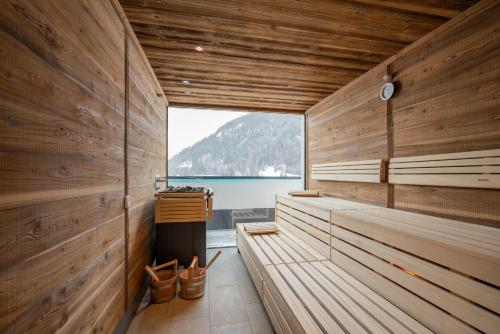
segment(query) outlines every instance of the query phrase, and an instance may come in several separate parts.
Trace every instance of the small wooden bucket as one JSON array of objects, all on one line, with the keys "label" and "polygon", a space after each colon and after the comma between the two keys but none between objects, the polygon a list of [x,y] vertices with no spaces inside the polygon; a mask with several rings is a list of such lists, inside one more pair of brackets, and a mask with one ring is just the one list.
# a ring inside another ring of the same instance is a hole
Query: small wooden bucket
[{"label": "small wooden bucket", "polygon": [[[151,277],[150,285],[151,291],[151,302],[156,304],[160,303],[164,303],[169,301],[175,298],[176,293],[177,289],[177,278],[178,274],[177,272],[178,262],[176,258],[175,260],[168,262],[158,266],[152,267],[146,266],[146,270]],[[168,267],[173,267],[170,269],[163,269]]]},{"label": "small wooden bucket", "polygon": [[192,261],[189,267],[185,270],[179,274],[181,289],[181,297],[184,299],[194,299],[202,297],[204,295],[206,280],[206,271],[198,267],[198,258],[199,257],[195,256]]}]

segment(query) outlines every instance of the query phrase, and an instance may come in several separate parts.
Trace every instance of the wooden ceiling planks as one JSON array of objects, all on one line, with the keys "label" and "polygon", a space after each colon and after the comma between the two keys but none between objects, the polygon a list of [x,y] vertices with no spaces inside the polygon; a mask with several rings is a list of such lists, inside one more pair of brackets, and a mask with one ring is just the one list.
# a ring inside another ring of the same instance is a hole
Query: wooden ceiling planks
[{"label": "wooden ceiling planks", "polygon": [[351,81],[473,4],[476,0],[418,1],[366,0],[341,1],[323,0],[305,1],[295,0],[277,1],[255,0],[251,1],[233,0],[120,0],[123,8],[150,62],[171,105],[241,108],[261,110],[302,112]]}]

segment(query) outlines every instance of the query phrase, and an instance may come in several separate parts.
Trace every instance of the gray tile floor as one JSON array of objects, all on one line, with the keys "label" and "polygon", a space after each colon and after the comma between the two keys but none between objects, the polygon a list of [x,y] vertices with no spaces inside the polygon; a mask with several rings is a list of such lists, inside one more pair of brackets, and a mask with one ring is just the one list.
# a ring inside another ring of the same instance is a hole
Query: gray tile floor
[{"label": "gray tile floor", "polygon": [[[263,334],[274,333],[266,313],[244,264],[236,248],[223,248],[221,255],[209,270],[207,290],[205,296],[197,300],[184,300],[177,296],[173,301],[163,304],[141,305],[129,329],[128,334],[142,333],[183,334],[230,334]],[[217,249],[209,249],[207,253],[209,258],[215,253]]]},{"label": "gray tile floor", "polygon": [[222,230],[207,230],[207,248],[230,247],[236,247],[236,229],[224,229]]}]

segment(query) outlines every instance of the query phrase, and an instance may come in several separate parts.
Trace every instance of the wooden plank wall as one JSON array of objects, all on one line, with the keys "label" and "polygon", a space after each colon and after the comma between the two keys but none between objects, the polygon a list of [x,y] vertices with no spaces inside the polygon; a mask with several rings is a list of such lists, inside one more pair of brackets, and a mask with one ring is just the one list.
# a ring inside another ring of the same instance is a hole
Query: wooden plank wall
[{"label": "wooden plank wall", "polygon": [[[163,117],[160,107],[155,107],[156,114],[130,108],[130,143],[126,141],[127,88],[125,39],[127,35],[112,1],[66,1],[62,7],[59,1],[5,0],[0,11],[0,325],[0,332],[52,333],[58,330],[65,332],[111,332],[125,311],[127,283],[126,263],[127,213],[124,208],[124,196],[128,190],[135,195],[139,171],[131,165],[129,182],[125,182],[125,161],[139,158],[139,152],[125,156],[126,147],[141,146],[133,141],[144,142],[135,127],[146,129]],[[151,104],[160,105],[165,97],[150,94],[151,84],[137,81],[154,79],[135,74],[131,101],[142,94]],[[143,165],[148,166],[165,156],[165,145],[161,149],[150,151],[159,156],[142,155]],[[153,215],[132,208],[129,221],[143,223]],[[139,72],[144,72],[145,60],[134,54],[128,63]],[[136,252],[131,257],[150,256],[147,252]],[[158,135],[156,146],[161,146],[164,131]],[[141,200],[133,203],[148,202],[144,191]],[[134,241],[137,229],[129,231]],[[141,101],[136,104],[142,109]]]},{"label": "wooden plank wall", "polygon": [[346,86],[309,110],[306,117],[307,127],[307,161],[308,189],[320,189],[323,194],[327,195],[351,198],[373,202],[385,206],[387,205],[388,184],[325,181],[311,180],[311,165],[332,162],[380,159],[387,159],[388,155],[387,138],[387,116],[386,105],[378,97],[378,92],[380,88],[381,77],[386,73],[386,67],[382,64],[363,75],[360,80],[356,80]]},{"label": "wooden plank wall", "polygon": [[162,89],[156,85],[156,77],[148,70],[149,64],[147,59],[143,58],[137,44],[129,43],[129,86],[128,143],[128,193],[131,197],[131,206],[129,210],[128,228],[129,232],[128,241],[128,303],[130,303],[138,291],[143,280],[144,274],[144,265],[151,263],[154,238],[154,196],[155,192],[154,175],[166,176],[166,121],[165,104],[157,96],[157,92],[163,96]]},{"label": "wooden plank wall", "polygon": [[[500,148],[500,2],[484,0],[453,19],[316,105],[307,112],[308,132],[308,176],[312,164],[328,162],[446,153]],[[308,189],[319,188],[324,194],[377,202],[378,204],[476,223],[500,227],[500,194],[498,190],[423,186],[357,184],[308,180]],[[393,73],[399,86],[397,94],[388,104],[377,98],[384,73]]]}]

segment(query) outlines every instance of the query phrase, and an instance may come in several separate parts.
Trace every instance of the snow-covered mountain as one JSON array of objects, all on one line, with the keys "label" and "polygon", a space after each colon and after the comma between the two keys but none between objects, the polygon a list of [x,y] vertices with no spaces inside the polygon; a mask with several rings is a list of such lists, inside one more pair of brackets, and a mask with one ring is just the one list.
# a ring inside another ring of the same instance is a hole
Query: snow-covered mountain
[{"label": "snow-covered mountain", "polygon": [[169,176],[299,176],[301,168],[302,128],[303,119],[294,115],[250,113],[226,123],[213,134],[201,140],[192,146],[183,150],[169,160]]}]

